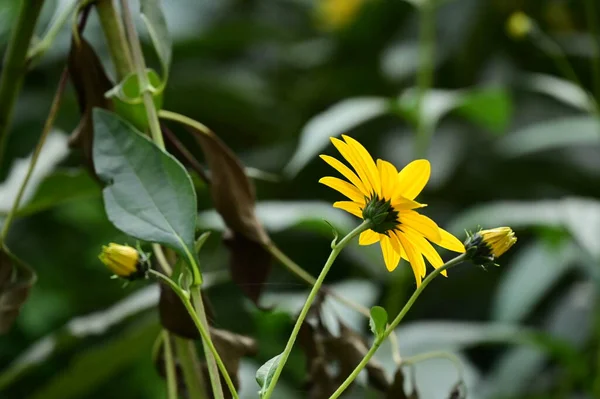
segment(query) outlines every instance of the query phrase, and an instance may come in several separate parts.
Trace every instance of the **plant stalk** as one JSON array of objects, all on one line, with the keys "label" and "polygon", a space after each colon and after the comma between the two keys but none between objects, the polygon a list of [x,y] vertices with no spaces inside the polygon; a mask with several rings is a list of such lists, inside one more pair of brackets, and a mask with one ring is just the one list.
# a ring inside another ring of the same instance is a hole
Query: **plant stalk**
[{"label": "plant stalk", "polygon": [[175,365],[174,361],[173,350],[170,339],[170,335],[165,329],[163,332],[164,358],[165,358],[165,369],[167,384],[167,399],[178,399]]},{"label": "plant stalk", "polygon": [[315,299],[328,272],[339,254],[346,245],[355,237],[371,227],[371,221],[367,219],[337,243],[332,243],[332,250],[319,276],[314,284],[295,324],[279,362],[269,385],[261,398],[268,399],[272,395],[278,380],[290,354],[301,327],[309,311],[311,306]]},{"label": "plant stalk", "polygon": [[466,254],[461,254],[448,262],[428,275],[420,286],[414,292],[398,315],[386,329],[383,334],[375,339],[371,347],[365,356],[343,383],[330,397],[330,399],[338,398],[350,385],[365,367],[379,348],[382,343],[395,329],[412,307],[420,295],[433,279],[444,271],[461,263],[466,259]]},{"label": "plant stalk", "polygon": [[13,28],[3,62],[2,73],[0,77],[0,167],[3,162],[3,156],[8,138],[9,129],[12,119],[14,107],[17,97],[22,85],[27,66],[27,54],[37,21],[45,0],[21,0],[21,5],[16,23]]},{"label": "plant stalk", "polygon": [[192,341],[173,335],[177,354],[182,371],[189,399],[206,399],[207,397],[206,391],[203,382],[201,369],[198,360],[195,347]]},{"label": "plant stalk", "polygon": [[114,0],[98,0],[95,5],[99,18],[108,46],[109,51],[114,64],[118,82],[122,80],[128,75],[134,71],[134,66],[127,41],[120,17],[115,7]]}]

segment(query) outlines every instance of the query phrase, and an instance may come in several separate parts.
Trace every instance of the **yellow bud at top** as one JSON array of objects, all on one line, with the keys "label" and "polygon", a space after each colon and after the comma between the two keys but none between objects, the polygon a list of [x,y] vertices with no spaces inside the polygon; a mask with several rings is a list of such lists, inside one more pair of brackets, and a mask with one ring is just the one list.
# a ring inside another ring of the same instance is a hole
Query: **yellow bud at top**
[{"label": "yellow bud at top", "polygon": [[135,278],[140,273],[140,255],[137,249],[129,246],[111,243],[107,246],[103,246],[99,259],[116,275],[123,278]]},{"label": "yellow bud at top", "polygon": [[319,19],[324,28],[333,30],[342,28],[351,23],[358,13],[365,0],[321,0],[317,1],[318,7],[317,11]]},{"label": "yellow bud at top", "polygon": [[533,23],[531,19],[523,12],[519,11],[512,14],[508,19],[506,27],[508,35],[514,39],[518,40],[524,38],[532,31],[533,27]]},{"label": "yellow bud at top", "polygon": [[494,257],[497,258],[503,254],[515,244],[517,240],[514,233],[510,227],[499,227],[487,230],[482,230],[478,233],[482,238],[483,243],[488,247]]}]

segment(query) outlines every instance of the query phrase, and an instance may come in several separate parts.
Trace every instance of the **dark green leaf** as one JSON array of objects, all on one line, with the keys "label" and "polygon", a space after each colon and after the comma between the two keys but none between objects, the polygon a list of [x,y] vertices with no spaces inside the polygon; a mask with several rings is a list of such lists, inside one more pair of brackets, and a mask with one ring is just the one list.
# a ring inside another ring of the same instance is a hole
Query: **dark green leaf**
[{"label": "dark green leaf", "polygon": [[161,87],[161,92],[166,84],[168,77],[171,60],[172,47],[172,43],[165,18],[160,5],[160,0],[141,0],[140,3],[142,19],[145,23],[160,61],[163,71],[163,77]]},{"label": "dark green leaf", "polygon": [[196,197],[191,180],[185,169],[175,158],[161,150],[146,137],[137,132],[135,128],[114,114],[95,108],[94,113],[94,160],[97,175],[108,184],[103,191],[105,210],[111,222],[122,231],[141,240],[160,243],[177,251],[189,264],[198,263],[194,245],[196,218]]},{"label": "dark green leaf", "polygon": [[373,306],[370,310],[370,326],[371,330],[376,337],[380,337],[383,333],[385,331],[388,320],[388,315],[386,311],[383,307],[377,306]]},{"label": "dark green leaf", "polygon": [[35,272],[27,265],[6,249],[0,247],[0,334],[8,332],[17,317],[29,294],[29,292],[36,280]]},{"label": "dark green leaf", "polygon": [[257,370],[256,375],[256,380],[261,388],[258,395],[262,396],[266,391],[271,382],[275,372],[278,366],[281,359],[281,353],[271,359],[265,363]]}]

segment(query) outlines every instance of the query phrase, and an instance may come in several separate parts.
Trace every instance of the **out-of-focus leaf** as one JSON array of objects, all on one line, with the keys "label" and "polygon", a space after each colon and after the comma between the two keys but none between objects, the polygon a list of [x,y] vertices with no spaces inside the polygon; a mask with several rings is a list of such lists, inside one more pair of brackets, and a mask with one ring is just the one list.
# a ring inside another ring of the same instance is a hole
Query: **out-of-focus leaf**
[{"label": "out-of-focus leaf", "polygon": [[70,170],[63,169],[55,172],[42,181],[37,190],[27,205],[20,208],[17,215],[21,216],[30,215],[60,205],[76,200],[89,199],[95,198],[101,196],[101,189],[97,182],[86,172],[82,169]]},{"label": "out-of-focus leaf", "polygon": [[563,103],[586,112],[593,112],[595,104],[591,104],[589,95],[578,85],[566,80],[554,76],[536,73],[526,75],[522,80],[522,84],[527,88],[533,91],[541,93],[552,97]]},{"label": "out-of-focus leaf", "polygon": [[[65,135],[53,132],[48,136],[39,156],[35,167],[30,178],[21,200],[21,210],[32,198],[36,190],[45,177],[48,176],[54,167],[62,161],[68,155],[67,138]],[[31,156],[24,159],[19,159],[14,162],[6,179],[0,186],[0,213],[6,213],[10,211],[20,187],[27,173],[31,159]]]},{"label": "out-of-focus leaf", "polygon": [[258,351],[257,345],[254,339],[227,331],[222,329],[210,328],[210,334],[215,347],[221,358],[236,388],[239,388],[240,381],[238,377],[238,373],[241,361],[243,357],[251,356],[255,356]]},{"label": "out-of-focus leaf", "polygon": [[103,191],[105,209],[110,221],[119,229],[132,236],[142,240],[160,243],[174,249],[189,263],[198,263],[194,245],[196,221],[196,195],[189,175],[175,158],[161,150],[147,138],[138,133],[135,128],[114,114],[98,109],[94,109],[94,162],[97,175],[108,184]]},{"label": "out-of-focus leaf", "polygon": [[[121,82],[106,93],[106,97],[112,99],[112,103],[115,112],[131,123],[137,128],[143,131],[148,129],[149,123],[144,103],[142,90],[140,90],[138,74],[132,73]],[[152,87],[152,98],[155,109],[161,110],[163,101],[163,92],[164,88],[161,84],[160,78],[155,71],[148,69],[146,73],[149,83]]]},{"label": "out-of-focus leaf", "polygon": [[386,311],[383,307],[379,306],[375,306],[370,309],[370,326],[371,330],[376,337],[380,337],[383,333],[385,331],[388,319],[388,315]]},{"label": "out-of-focus leaf", "polygon": [[413,41],[404,42],[393,45],[384,51],[381,61],[381,67],[384,74],[389,78],[395,81],[400,81],[407,78],[416,73],[420,65],[419,56],[419,45],[417,40],[411,40]]},{"label": "out-of-focus leaf", "polygon": [[171,60],[172,44],[164,14],[161,9],[160,0],[141,0],[140,3],[142,19],[145,23],[160,61],[163,72],[163,78],[160,86],[162,91],[167,82]]},{"label": "out-of-focus leaf", "polygon": [[39,388],[30,398],[37,399],[65,399],[86,397],[94,388],[108,380],[129,364],[150,352],[153,344],[160,330],[158,324],[154,322],[146,322],[134,326],[119,335],[113,340],[102,345],[97,345],[86,351],[81,352],[72,359],[68,366],[57,372],[56,376],[45,385]]},{"label": "out-of-focus leaf", "polygon": [[564,148],[568,146],[596,146],[600,147],[600,121],[592,116],[576,116],[541,122],[524,128],[508,135],[502,139],[497,144],[497,148],[502,154],[513,157],[525,155],[541,151]]},{"label": "out-of-focus leaf", "polygon": [[5,248],[0,248],[0,334],[8,332],[17,317],[29,294],[31,287],[35,284],[36,278],[35,272],[26,264],[19,259]]},{"label": "out-of-focus leaf", "polygon": [[494,319],[505,322],[516,322],[522,320],[543,298],[554,285],[569,269],[578,257],[578,251],[571,242],[561,243],[557,249],[541,243],[535,243],[518,252],[509,269],[504,275],[495,295],[492,313]]},{"label": "out-of-focus leaf", "polygon": [[100,60],[88,42],[82,36],[79,41],[72,39],[68,60],[69,75],[73,83],[78,101],[81,117],[78,125],[72,133],[69,140],[69,146],[80,148],[89,168],[93,173],[92,151],[94,132],[92,118],[92,109],[96,107],[107,109],[112,109],[112,101],[105,97],[105,93],[113,86],[104,69]]},{"label": "out-of-focus leaf", "polygon": [[266,391],[271,382],[275,372],[281,359],[281,353],[271,359],[265,363],[257,370],[256,375],[256,380],[260,388],[259,395],[262,396]]},{"label": "out-of-focus leaf", "polygon": [[291,159],[285,168],[284,173],[290,177],[296,175],[307,163],[313,159],[330,143],[329,138],[339,136],[345,133],[361,124],[384,114],[390,110],[390,101],[384,98],[376,97],[363,97],[344,100],[312,118],[304,127],[300,135],[300,140],[297,148]]},{"label": "out-of-focus leaf", "polygon": [[516,229],[535,226],[549,226],[566,228],[571,234],[578,244],[596,258],[600,257],[600,242],[596,239],[600,234],[600,202],[592,199],[569,197],[560,200],[522,201],[502,201],[475,207],[458,216],[450,225],[450,231],[457,233],[466,229],[473,230],[480,226],[484,228],[498,226],[510,226]]}]

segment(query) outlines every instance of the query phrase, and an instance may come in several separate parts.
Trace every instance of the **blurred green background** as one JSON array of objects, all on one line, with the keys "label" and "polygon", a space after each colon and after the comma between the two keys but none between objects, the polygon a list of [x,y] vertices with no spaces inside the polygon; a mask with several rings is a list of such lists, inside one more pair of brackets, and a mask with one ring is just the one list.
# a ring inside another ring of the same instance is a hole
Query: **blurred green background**
[{"label": "blurred green background", "polygon": [[[470,398],[600,398],[600,324],[598,295],[600,273],[600,126],[594,104],[600,94],[593,77],[599,39],[589,7],[595,0],[442,0],[436,10],[433,89],[424,99],[420,118],[414,108],[421,53],[428,44],[419,40],[421,0],[182,0],[162,2],[174,43],[171,73],[163,107],[189,116],[211,127],[242,159],[257,183],[257,214],[279,247],[315,276],[329,253],[331,232],[323,218],[345,233],[358,223],[354,218],[330,206],[339,196],[316,181],[332,171],[316,156],[321,153],[335,154],[327,139],[345,132],[360,140],[375,158],[388,159],[399,167],[423,155],[432,163],[432,178],[419,200],[430,205],[423,212],[462,239],[465,230],[510,225],[520,238],[516,246],[488,271],[464,264],[430,285],[397,331],[403,357],[438,349],[454,352],[462,359]],[[165,386],[152,364],[151,351],[159,326],[156,308],[158,287],[141,282],[123,288],[96,259],[102,245],[110,241],[134,243],[111,225],[105,216],[99,188],[80,165],[81,159],[66,148],[67,135],[76,127],[79,115],[73,91],[69,90],[30,186],[25,211],[10,230],[9,248],[35,268],[39,278],[13,329],[0,339],[0,398],[164,398]],[[200,257],[213,282],[208,290],[217,326],[258,339],[259,355],[243,360],[240,370],[242,398],[254,398],[258,389],[253,377],[257,367],[281,351],[307,291],[302,282],[274,263],[261,303],[271,311],[258,310],[229,279],[228,254],[220,239],[222,224],[212,208],[206,187],[198,185],[201,227],[215,232]],[[29,71],[17,104],[5,161],[0,167],[0,222],[10,207],[41,129],[69,49],[70,30],[64,27],[50,51]],[[388,274],[377,247],[346,248],[327,278],[341,294],[367,306],[379,304],[395,315],[416,286],[406,263]],[[448,360],[436,359],[415,365],[416,383],[422,399],[447,398],[457,372]],[[305,398],[303,354],[296,350],[283,374],[281,398]],[[535,21],[537,33],[518,39],[507,35],[506,21],[515,11],[524,11]],[[368,320],[334,302],[326,302],[326,310],[368,337]],[[108,52],[94,11],[84,34],[112,74]],[[19,1],[0,0],[0,48],[3,53]],[[41,34],[54,14],[72,1],[47,0],[37,31]],[[425,148],[417,145],[415,125],[420,121],[432,135]],[[348,398],[380,398],[359,382]],[[387,347],[376,355],[391,376],[395,370]],[[184,130],[174,130],[193,153],[203,156]],[[147,36],[143,36],[150,64],[157,65]],[[570,63],[579,82],[564,74],[564,62]]]}]

